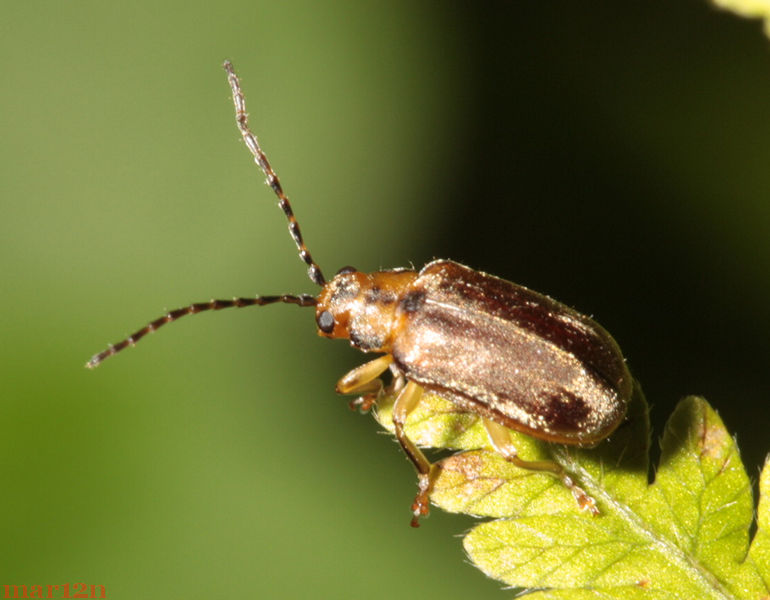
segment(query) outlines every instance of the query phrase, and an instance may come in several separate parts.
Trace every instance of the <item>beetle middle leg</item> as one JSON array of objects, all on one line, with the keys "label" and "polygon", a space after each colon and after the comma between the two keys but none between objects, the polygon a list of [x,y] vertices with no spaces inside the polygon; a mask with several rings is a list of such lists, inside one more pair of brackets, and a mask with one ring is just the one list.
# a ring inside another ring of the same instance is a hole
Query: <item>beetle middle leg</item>
[{"label": "beetle middle leg", "polygon": [[440,468],[437,464],[432,464],[414,442],[408,438],[404,430],[404,426],[408,416],[418,404],[423,394],[423,388],[414,382],[408,381],[397,397],[393,409],[393,421],[397,438],[408,457],[415,467],[418,474],[418,493],[412,505],[413,517],[411,521],[412,527],[419,527],[419,517],[429,514],[429,495],[432,489]]},{"label": "beetle middle leg", "polygon": [[[429,495],[436,477],[438,467],[430,462],[416,445],[405,434],[404,425],[408,416],[418,404],[423,392],[422,388],[414,382],[408,382],[401,388],[403,381],[400,377],[395,385],[399,391],[393,407],[393,420],[397,439],[417,471],[419,490],[412,507],[414,515],[411,524],[414,528],[419,526],[418,517],[427,515],[429,511]],[[349,404],[352,408],[367,410],[376,403],[384,388],[379,376],[393,364],[393,357],[388,354],[375,359],[352,370],[338,381],[336,391],[343,394],[363,394]]]},{"label": "beetle middle leg", "polygon": [[492,446],[507,460],[517,466],[528,470],[549,472],[559,478],[570,491],[577,502],[580,509],[589,511],[596,516],[599,512],[595,500],[581,488],[577,486],[561,465],[551,461],[529,461],[519,458],[516,449],[511,440],[509,429],[489,419],[484,418],[483,423]]}]

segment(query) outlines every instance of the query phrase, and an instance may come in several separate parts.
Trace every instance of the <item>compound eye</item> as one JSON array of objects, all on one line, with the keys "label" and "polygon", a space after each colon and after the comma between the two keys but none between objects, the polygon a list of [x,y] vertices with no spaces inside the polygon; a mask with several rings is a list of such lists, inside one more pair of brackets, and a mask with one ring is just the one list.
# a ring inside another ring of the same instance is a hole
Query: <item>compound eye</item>
[{"label": "compound eye", "polygon": [[319,328],[323,333],[330,334],[334,329],[335,323],[333,315],[328,311],[325,310],[318,315],[317,320],[317,324]]},{"label": "compound eye", "polygon": [[346,266],[340,269],[339,269],[336,275],[346,274],[353,273],[357,271],[358,270],[351,266]]}]

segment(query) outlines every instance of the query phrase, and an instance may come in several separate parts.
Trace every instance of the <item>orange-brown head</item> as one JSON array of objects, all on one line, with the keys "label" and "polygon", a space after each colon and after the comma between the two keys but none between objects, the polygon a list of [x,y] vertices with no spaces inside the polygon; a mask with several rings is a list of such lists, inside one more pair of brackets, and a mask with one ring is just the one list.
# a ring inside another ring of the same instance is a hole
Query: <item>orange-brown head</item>
[{"label": "orange-brown head", "polygon": [[396,309],[412,283],[417,277],[418,273],[413,270],[401,269],[363,273],[351,267],[345,267],[338,272],[331,281],[326,283],[317,298],[316,307],[316,320],[319,330],[319,335],[330,338],[350,338],[351,345],[363,351],[389,352],[395,324]]}]

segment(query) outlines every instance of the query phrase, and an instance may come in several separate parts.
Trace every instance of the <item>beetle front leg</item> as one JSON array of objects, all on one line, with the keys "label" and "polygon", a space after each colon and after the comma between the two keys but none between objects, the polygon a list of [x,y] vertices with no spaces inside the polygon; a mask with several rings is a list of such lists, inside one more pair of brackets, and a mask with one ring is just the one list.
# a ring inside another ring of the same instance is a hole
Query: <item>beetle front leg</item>
[{"label": "beetle front leg", "polygon": [[577,486],[561,465],[551,461],[527,461],[518,457],[516,449],[511,440],[509,429],[489,419],[484,418],[483,422],[491,444],[505,459],[522,468],[535,471],[547,471],[558,477],[571,492],[581,510],[586,510],[595,515],[599,513],[595,500],[581,488]]},{"label": "beetle front leg", "polygon": [[411,521],[412,527],[419,527],[419,517],[429,514],[429,496],[438,473],[439,467],[428,460],[422,452],[406,435],[404,431],[404,426],[408,416],[418,404],[423,392],[423,388],[410,380],[399,394],[394,404],[392,417],[394,423],[396,436],[400,444],[418,472],[418,493],[411,507],[414,515]]},{"label": "beetle front leg", "polygon": [[352,410],[360,409],[365,413],[375,405],[383,390],[383,383],[378,377],[387,370],[393,362],[393,357],[388,354],[361,365],[347,373],[337,382],[336,391],[342,394],[358,394],[357,398],[351,401],[349,405]]}]

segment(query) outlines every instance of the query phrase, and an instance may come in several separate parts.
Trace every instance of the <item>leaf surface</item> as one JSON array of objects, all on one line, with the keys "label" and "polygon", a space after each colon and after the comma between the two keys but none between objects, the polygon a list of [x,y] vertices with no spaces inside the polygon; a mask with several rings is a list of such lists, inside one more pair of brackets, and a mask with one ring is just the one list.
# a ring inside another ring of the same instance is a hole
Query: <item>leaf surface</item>
[{"label": "leaf surface", "polygon": [[[770,600],[770,460],[762,470],[756,532],[750,545],[749,532],[753,518],[752,488],[735,444],[716,412],[702,398],[688,397],[681,402],[668,422],[661,443],[661,458],[652,483],[648,483],[649,423],[646,401],[637,386],[626,422],[608,439],[592,450],[543,443],[517,432],[511,434],[520,456],[527,460],[555,459],[596,501],[601,513],[596,517],[580,512],[571,493],[553,476],[516,467],[491,450],[479,417],[458,411],[450,402],[435,396],[426,396],[409,418],[405,433],[420,446],[461,451],[439,461],[442,468],[431,496],[432,502],[445,510],[490,518],[472,528],[464,538],[464,547],[473,563],[486,574],[513,587],[525,589],[527,599],[727,599]],[[392,396],[381,401],[377,418],[392,432]]]}]

